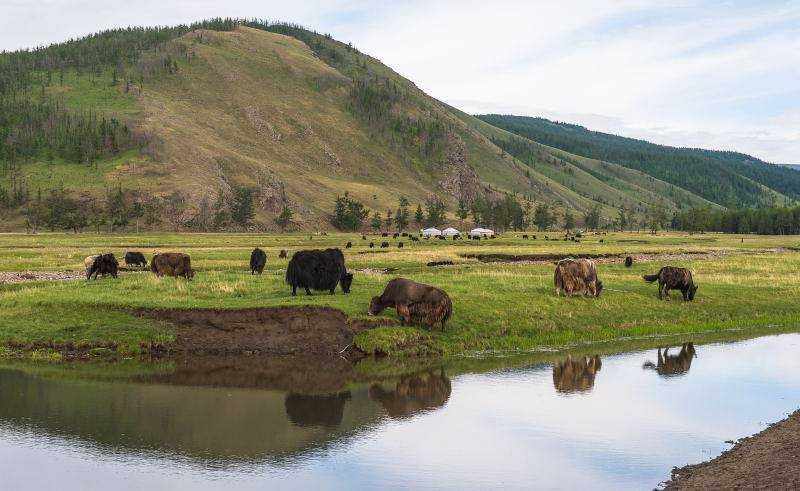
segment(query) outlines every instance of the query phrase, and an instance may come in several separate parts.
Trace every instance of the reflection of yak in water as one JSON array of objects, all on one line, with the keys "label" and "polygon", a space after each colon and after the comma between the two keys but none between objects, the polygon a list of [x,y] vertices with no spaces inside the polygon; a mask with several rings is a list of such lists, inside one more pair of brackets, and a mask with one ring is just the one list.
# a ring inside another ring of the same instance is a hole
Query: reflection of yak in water
[{"label": "reflection of yak in water", "polygon": [[555,387],[558,392],[568,393],[589,391],[593,388],[597,371],[601,369],[602,365],[600,357],[597,355],[591,357],[585,356],[579,359],[574,359],[569,355],[566,360],[553,365],[553,382]]},{"label": "reflection of yak in water", "polygon": [[379,402],[391,418],[409,416],[420,411],[442,407],[448,400],[451,393],[451,383],[442,369],[438,375],[431,371],[401,377],[394,391],[388,391],[379,385],[373,385],[369,391],[370,398]]},{"label": "reflection of yak in water", "polygon": [[342,421],[344,405],[351,396],[349,392],[325,395],[308,395],[291,393],[286,396],[285,407],[289,420],[294,424],[301,427],[310,426],[337,427]]},{"label": "reflection of yak in water", "polygon": [[654,369],[660,375],[666,377],[684,374],[689,371],[693,358],[697,355],[693,343],[684,343],[681,348],[680,352],[676,355],[668,355],[669,347],[663,349],[663,355],[660,347],[658,350],[658,360],[656,365],[649,361],[644,363],[643,368],[648,369]]}]

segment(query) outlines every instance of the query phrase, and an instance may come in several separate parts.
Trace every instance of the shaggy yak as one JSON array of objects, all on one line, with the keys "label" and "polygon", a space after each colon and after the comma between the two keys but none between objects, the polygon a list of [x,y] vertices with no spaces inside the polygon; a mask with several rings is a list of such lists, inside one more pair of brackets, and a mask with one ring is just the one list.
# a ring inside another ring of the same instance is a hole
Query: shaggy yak
[{"label": "shaggy yak", "polygon": [[288,252],[285,250],[281,250],[279,254],[279,258],[286,258],[288,256]]},{"label": "shaggy yak", "polygon": [[352,273],[347,273],[344,260],[344,256],[340,249],[335,249],[298,251],[293,256],[288,265],[285,278],[287,284],[292,287],[292,295],[294,296],[298,287],[303,288],[307,295],[311,295],[311,290],[323,291],[328,290],[332,296],[338,283],[344,293],[349,293],[353,277]]},{"label": "shaggy yak", "polygon": [[633,259],[631,256],[627,256],[624,261],[625,267],[626,267],[630,268],[633,264]]},{"label": "shaggy yak", "polygon": [[144,255],[140,252],[134,252],[130,251],[125,253],[124,257],[124,261],[126,265],[132,266],[136,266],[147,267],[147,261]]},{"label": "shaggy yak", "polygon": [[591,357],[585,356],[575,359],[570,356],[565,360],[559,363],[553,365],[553,383],[557,391],[565,393],[580,392],[591,390],[594,386],[596,373],[601,369],[602,365],[600,357],[596,355]]},{"label": "shaggy yak", "polygon": [[588,259],[574,259],[569,258],[558,261],[554,276],[555,291],[557,296],[563,291],[566,295],[581,294],[599,297],[603,288],[603,282],[598,280],[595,263]]},{"label": "shaggy yak", "polygon": [[658,280],[658,298],[662,300],[662,292],[669,300],[669,290],[680,290],[684,301],[691,301],[694,299],[698,286],[693,283],[692,273],[688,269],[669,266],[660,269],[659,272],[653,275],[644,275],[643,278],[646,282],[651,283]]},{"label": "shaggy yak", "polygon": [[181,276],[188,280],[192,279],[195,273],[191,266],[190,256],[183,253],[161,253],[153,256],[151,263],[151,271],[160,277],[165,275],[175,277]]},{"label": "shaggy yak", "polygon": [[251,275],[258,273],[259,275],[262,274],[267,261],[267,257],[265,252],[259,248],[255,248],[251,254],[250,261],[250,265]]},{"label": "shaggy yak", "polygon": [[86,279],[89,280],[93,276],[96,280],[98,275],[106,276],[110,274],[113,278],[117,278],[119,265],[117,260],[113,254],[108,253],[106,254],[91,256],[87,257],[84,262],[86,267]]},{"label": "shaggy yak", "polygon": [[396,278],[388,282],[381,296],[372,297],[368,311],[368,315],[377,315],[386,308],[394,307],[403,325],[407,323],[422,324],[431,329],[439,322],[443,331],[447,320],[452,316],[452,303],[447,293],[440,289],[435,287],[419,283],[403,278]]},{"label": "shaggy yak", "polygon": [[658,350],[658,358],[657,365],[649,361],[644,363],[643,368],[656,370],[659,375],[666,377],[683,374],[689,371],[693,358],[697,355],[693,343],[684,343],[678,355],[668,355],[669,347],[665,348],[662,353],[660,347]]}]

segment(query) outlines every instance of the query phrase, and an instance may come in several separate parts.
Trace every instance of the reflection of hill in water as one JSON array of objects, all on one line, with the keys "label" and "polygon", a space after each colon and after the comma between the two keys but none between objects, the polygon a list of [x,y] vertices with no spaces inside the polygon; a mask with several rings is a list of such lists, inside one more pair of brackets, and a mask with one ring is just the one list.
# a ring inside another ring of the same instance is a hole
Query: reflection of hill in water
[{"label": "reflection of hill in water", "polygon": [[[0,423],[66,438],[78,438],[100,447],[123,451],[154,450],[205,461],[240,462],[291,458],[306,451],[323,447],[378,423],[386,414],[386,400],[376,400],[374,392],[363,376],[355,373],[353,365],[341,359],[325,360],[236,358],[204,358],[178,361],[173,371],[113,382],[43,377],[16,370],[0,369]],[[428,400],[414,401],[439,393],[437,387],[446,387],[445,402],[449,394],[450,381],[445,377],[425,372],[419,375],[405,375],[399,381],[383,382],[398,400],[402,398],[407,414],[441,406]]]}]

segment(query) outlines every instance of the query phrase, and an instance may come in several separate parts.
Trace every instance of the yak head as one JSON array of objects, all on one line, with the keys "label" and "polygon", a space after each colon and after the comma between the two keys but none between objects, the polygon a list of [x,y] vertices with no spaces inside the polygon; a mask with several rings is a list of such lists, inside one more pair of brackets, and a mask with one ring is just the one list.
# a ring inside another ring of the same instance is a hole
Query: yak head
[{"label": "yak head", "polygon": [[695,295],[698,288],[698,286],[696,285],[692,285],[689,290],[688,294],[688,298],[690,301],[694,300]]},{"label": "yak head", "polygon": [[352,284],[353,278],[353,273],[344,273],[340,279],[340,283],[343,293],[350,293],[350,288]]},{"label": "yak head", "polygon": [[384,310],[384,306],[379,295],[372,297],[368,311],[368,315],[372,316],[378,314]]}]

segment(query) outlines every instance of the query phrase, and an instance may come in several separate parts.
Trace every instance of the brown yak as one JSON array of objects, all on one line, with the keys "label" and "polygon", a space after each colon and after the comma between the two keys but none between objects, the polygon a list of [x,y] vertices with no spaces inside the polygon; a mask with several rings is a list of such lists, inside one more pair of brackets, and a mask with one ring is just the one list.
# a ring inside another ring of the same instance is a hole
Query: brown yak
[{"label": "brown yak", "polygon": [[698,287],[694,284],[691,271],[685,268],[667,266],[660,269],[659,272],[653,275],[644,275],[643,278],[646,282],[651,283],[658,280],[658,298],[662,300],[662,292],[669,300],[669,289],[680,290],[684,301],[693,301]]},{"label": "brown yak", "polygon": [[554,276],[555,291],[556,295],[560,295],[562,291],[567,295],[578,294],[590,295],[598,298],[603,288],[602,282],[598,280],[597,275],[596,266],[594,262],[588,259],[574,259],[568,258],[558,261]]},{"label": "brown yak", "polygon": [[372,298],[368,312],[369,315],[377,315],[386,308],[394,307],[403,325],[407,323],[420,323],[432,329],[436,323],[441,323],[441,329],[444,330],[445,324],[452,314],[452,303],[447,293],[440,289],[435,287],[419,283],[403,278],[396,278],[389,281],[381,295]]},{"label": "brown yak", "polygon": [[594,387],[596,372],[601,369],[602,365],[600,357],[597,355],[591,357],[585,356],[578,359],[574,359],[569,355],[565,361],[553,364],[553,380],[554,386],[558,392],[568,393],[589,391]]},{"label": "brown yak", "polygon": [[681,375],[688,372],[691,366],[693,358],[697,355],[693,343],[684,343],[678,355],[668,355],[669,347],[663,349],[663,355],[660,347],[658,350],[658,360],[656,365],[649,361],[644,363],[643,368],[656,370],[659,375],[663,377],[667,377]]},{"label": "brown yak", "polygon": [[192,279],[195,273],[191,266],[190,256],[182,253],[161,253],[153,256],[151,263],[151,271],[160,277],[165,275],[175,277],[182,276],[188,280]]}]

